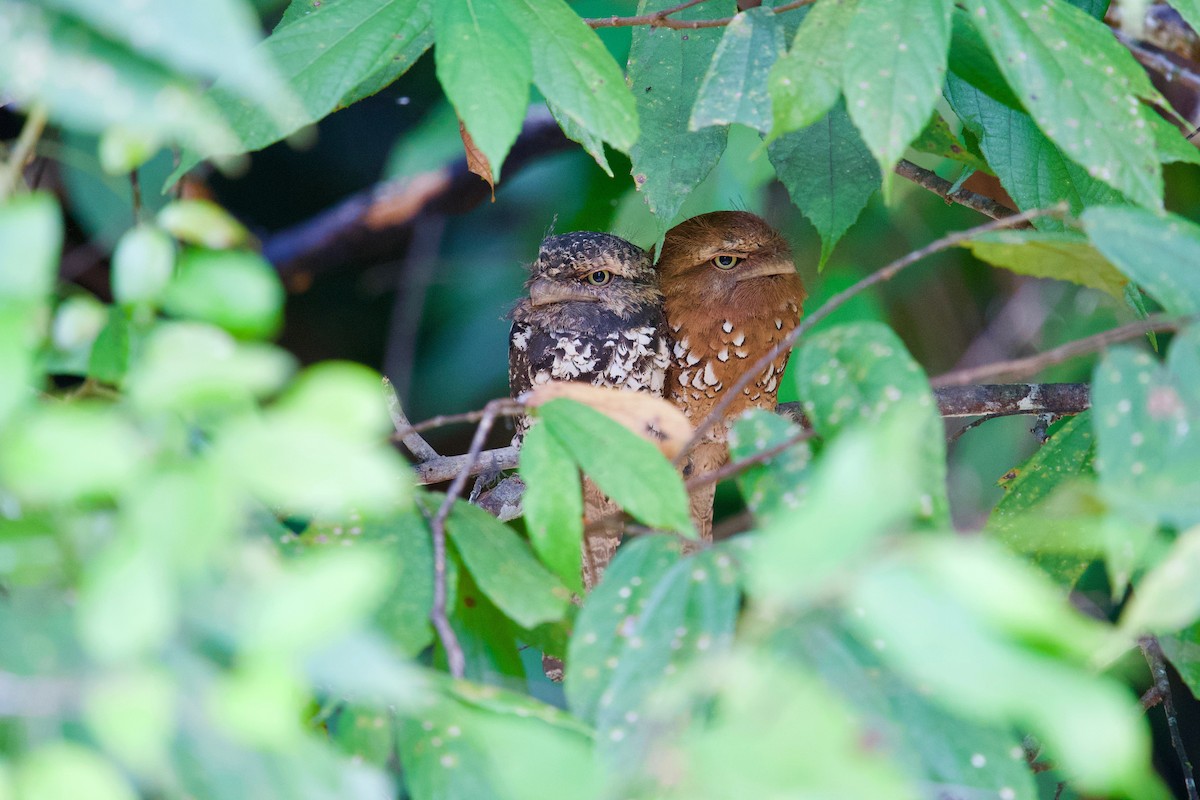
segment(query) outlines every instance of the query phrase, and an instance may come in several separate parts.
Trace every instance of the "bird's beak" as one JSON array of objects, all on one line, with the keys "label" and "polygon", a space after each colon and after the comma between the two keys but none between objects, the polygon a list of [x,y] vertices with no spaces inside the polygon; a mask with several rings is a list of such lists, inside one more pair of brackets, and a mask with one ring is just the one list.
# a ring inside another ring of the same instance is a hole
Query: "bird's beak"
[{"label": "bird's beak", "polygon": [[594,302],[598,298],[570,282],[558,282],[543,278],[539,278],[530,285],[530,297],[533,307],[563,302]]},{"label": "bird's beak", "polygon": [[737,282],[761,277],[796,274],[794,263],[786,259],[765,259],[749,265],[741,265],[736,271],[736,278]]}]

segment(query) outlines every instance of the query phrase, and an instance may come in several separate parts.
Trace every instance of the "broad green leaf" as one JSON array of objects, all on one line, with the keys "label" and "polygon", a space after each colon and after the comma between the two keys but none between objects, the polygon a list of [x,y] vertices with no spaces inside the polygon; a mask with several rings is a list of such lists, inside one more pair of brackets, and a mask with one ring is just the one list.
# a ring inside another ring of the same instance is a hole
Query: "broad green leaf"
[{"label": "broad green leaf", "polygon": [[551,103],[547,102],[547,107],[567,138],[579,143],[609,177],[613,177],[612,169],[608,163],[603,140],[593,133],[577,124],[572,118]]},{"label": "broad green leaf", "polygon": [[1138,583],[1130,603],[1124,608],[1119,625],[1131,638],[1148,633],[1175,632],[1200,621],[1200,583],[1195,578],[1200,572],[1200,527],[1193,527],[1179,535],[1172,546]]},{"label": "broad green leaf", "polygon": [[[1045,208],[1065,200],[1073,213],[1078,214],[1091,205],[1123,202],[1121,194],[1072,161],[1042,133],[1029,115],[1004,103],[952,74],[947,81],[947,99],[966,127],[978,137],[980,149],[1003,186],[1021,210]],[[1065,230],[1065,223],[1057,218],[1043,217],[1034,221],[1035,226],[1044,230]]]},{"label": "broad green leaf", "polygon": [[582,487],[577,466],[563,447],[543,425],[534,425],[525,435],[520,454],[520,475],[526,487],[522,500],[527,532],[534,550],[545,564],[574,592],[581,593],[581,544],[583,540],[583,516]]},{"label": "broad green leaf", "polygon": [[767,90],[767,76],[775,62],[786,50],[783,26],[770,7],[758,6],[737,14],[726,28],[706,73],[690,117],[689,129],[694,131],[711,126],[738,123],[767,134],[772,126],[771,98]]},{"label": "broad green leaf", "polygon": [[586,599],[578,618],[569,646],[564,687],[569,708],[576,717],[594,724],[599,712],[601,699],[613,677],[618,655],[624,650],[628,636],[621,636],[625,620],[637,621],[665,574],[681,561],[681,548],[679,542],[665,535],[637,538],[619,548],[602,581]]},{"label": "broad green leaf", "polygon": [[44,104],[52,119],[65,126],[98,133],[117,125],[141,136],[176,142],[202,150],[229,149],[234,137],[213,105],[202,94],[198,82],[179,75],[105,37],[72,16],[21,0],[9,0],[5,5],[5,24],[0,27],[0,87],[21,105]]},{"label": "broad green leaf", "polygon": [[62,740],[31,749],[16,763],[13,775],[13,782],[17,797],[35,800],[54,798],[87,797],[91,800],[134,800],[138,795],[125,777],[114,764],[92,749]]},{"label": "broad green leaf", "polygon": [[1044,3],[1036,0],[972,0],[967,4],[976,27],[983,36],[1000,69],[1042,131],[1074,161],[1087,169],[1089,175],[1108,184],[1135,202],[1151,208],[1162,208],[1163,183],[1154,137],[1139,98],[1157,98],[1145,72],[1105,25],[1064,2]]},{"label": "broad green leaf", "polygon": [[[770,459],[750,467],[736,476],[739,489],[747,504],[759,520],[768,521],[780,516],[792,513],[800,504],[808,489],[807,477],[813,451],[807,442],[798,442]],[[796,437],[801,431],[800,427],[779,415],[760,409],[751,409],[734,421],[728,437],[731,461],[739,461],[770,448],[776,447]]]},{"label": "broad green leaf", "polygon": [[972,169],[990,171],[986,162],[966,147],[954,133],[942,115],[935,110],[928,123],[919,136],[912,142],[911,147],[916,151],[939,156],[961,163]]},{"label": "broad green leaf", "polygon": [[954,4],[950,0],[861,0],[846,35],[849,46],[843,62],[843,89],[849,114],[884,174],[884,186],[888,186],[894,165],[900,160],[909,144],[924,128],[939,96],[945,79],[947,54],[950,38],[950,13]]},{"label": "broad green leaf", "polygon": [[1019,737],[1005,725],[983,724],[951,713],[899,677],[882,661],[878,652],[851,636],[842,622],[831,614],[820,617],[811,617],[784,627],[774,639],[775,650],[813,668],[862,717],[870,721],[869,736],[880,739],[877,748],[890,754],[894,763],[904,768],[910,778],[935,794],[940,791],[951,796],[972,790],[991,793],[1014,800],[1034,800],[1038,797]]},{"label": "broad green leaf", "polygon": [[1140,797],[1167,797],[1159,783],[1148,771],[1149,736],[1135,698],[1114,679],[1095,675],[1085,663],[1105,635],[1101,626],[1077,614],[1049,583],[1043,584],[1033,572],[981,543],[945,540],[910,549],[906,556],[875,563],[854,586],[847,603],[856,610],[850,620],[865,641],[873,643],[880,656],[915,684],[937,687],[931,696],[938,703],[983,723],[1027,725],[1046,747],[1047,755],[1065,770],[1073,784],[1094,793],[1124,793]]},{"label": "broad green leaf", "polygon": [[821,238],[821,252],[818,270],[823,267],[837,242],[858,217],[869,199],[881,185],[881,175],[878,167],[847,114],[843,103],[837,102],[826,116],[808,127],[779,137],[768,146],[769,158],[792,201],[813,224]]},{"label": "broad green leaf", "polygon": [[768,81],[774,122],[770,136],[773,140],[784,133],[810,126],[826,115],[837,101],[842,92],[843,61],[847,50],[847,32],[857,10],[858,0],[823,0],[814,5],[805,16],[786,55],[778,60],[772,68]]},{"label": "broad green leaf", "polygon": [[353,758],[380,768],[386,768],[394,757],[397,735],[395,714],[389,710],[365,704],[361,705],[342,705],[333,719],[324,723],[330,738],[340,751]]},{"label": "broad green leaf", "polygon": [[[656,733],[652,721],[640,719],[655,690],[686,664],[724,651],[731,643],[741,595],[737,572],[729,546],[720,546],[678,561],[658,577],[643,572],[626,578],[624,570],[615,577],[607,576],[589,597],[572,638],[567,681],[580,681],[584,687],[603,687],[593,711],[598,744],[615,765],[639,764]],[[598,643],[600,625],[605,625],[609,648],[602,662],[594,646],[586,656],[574,647],[575,639],[582,639],[584,645]],[[654,561],[671,557],[663,545],[650,543],[638,557]],[[589,719],[593,718],[576,704],[580,691],[579,686],[567,694],[577,715]],[[594,607],[594,616],[588,617],[588,609]]]},{"label": "broad green leaf", "polygon": [[[447,561],[448,577],[454,580],[454,604],[450,610],[450,622],[464,654],[466,679],[489,684],[503,684],[526,679],[527,673],[520,649],[525,642],[520,628],[489,599],[488,595],[479,588],[468,571],[460,567],[457,559],[452,558]],[[435,644],[434,664],[446,668],[446,655],[439,639]]]},{"label": "broad green leaf", "polygon": [[529,85],[533,75],[531,44],[526,30],[511,19],[502,5],[488,0],[439,0],[434,6],[435,55],[438,79],[475,144],[489,160],[493,181],[498,180],[505,157],[520,131],[529,100]]},{"label": "broad green leaf", "polygon": [[1200,262],[1200,227],[1181,217],[1170,214],[1161,215],[1135,208],[1105,207],[1090,209],[1083,216],[1084,228],[1095,247],[1130,279],[1161,304],[1168,313],[1184,315],[1200,313],[1200,272],[1190,266]]},{"label": "broad green leaf", "polygon": [[573,459],[604,493],[635,518],[651,527],[688,534],[693,532],[686,492],[679,474],[655,446],[600,412],[573,401],[558,398],[539,407],[537,416]]},{"label": "broad green leaf", "polygon": [[[290,108],[288,114],[270,114],[260,105],[248,101],[222,83],[214,87],[210,97],[221,110],[236,135],[236,146],[219,152],[242,152],[260,149],[326,117],[330,113],[357,100],[403,73],[430,47],[433,37],[430,0],[341,0],[316,4],[277,28],[258,48],[275,64],[279,74],[299,102],[299,108]],[[168,180],[169,185],[199,160],[195,153],[185,154],[180,167]]]},{"label": "broad green leaf", "polygon": [[1102,291],[1119,300],[1123,298],[1128,280],[1081,235],[1073,232],[1037,231],[998,231],[979,235],[962,243],[977,258],[990,264],[1029,276],[1065,280]]},{"label": "broad green leaf", "polygon": [[1178,673],[1183,682],[1191,691],[1194,697],[1200,697],[1200,624],[1196,624],[1179,633],[1160,636],[1160,643],[1166,656]]},{"label": "broad green leaf", "polygon": [[113,254],[111,278],[113,297],[122,305],[132,305],[157,302],[169,284],[174,271],[176,253],[174,244],[169,236],[159,228],[145,225],[139,225],[125,233],[118,242]]},{"label": "broad green leaf", "polygon": [[507,9],[521,21],[521,26],[532,43],[533,81],[552,108],[556,118],[566,117],[577,129],[606,142],[622,152],[628,152],[638,137],[638,123],[634,99],[625,82],[623,73],[598,36],[563,0],[515,0]]},{"label": "broad green leaf", "polygon": [[1135,519],[1164,522],[1182,528],[1200,523],[1200,335],[1200,329],[1193,325],[1174,338],[1166,368],[1157,364],[1151,355],[1129,346],[1113,348],[1096,367],[1092,383],[1093,419],[1097,437],[1096,468],[1109,503],[1132,514]]},{"label": "broad green leaf", "polygon": [[0,206],[0,240],[7,245],[0,249],[0,303],[7,305],[16,302],[40,303],[45,301],[57,277],[58,261],[63,232],[61,214],[53,197],[44,191],[12,199]]},{"label": "broad green leaf", "polygon": [[163,299],[163,309],[172,316],[203,321],[217,325],[242,338],[266,338],[277,332],[282,322],[282,309],[285,293],[282,283],[274,269],[258,254],[247,251],[227,251],[188,249],[181,255],[177,274],[171,282]]},{"label": "broad green leaf", "polygon": [[[655,215],[660,234],[670,227],[688,195],[714,168],[726,148],[728,131],[724,126],[694,132],[688,129],[689,117],[703,79],[720,39],[721,31],[713,28],[681,31],[661,27],[639,26],[634,29],[627,74],[636,102],[641,134],[630,152],[633,178],[651,212]],[[719,0],[672,15],[676,20],[733,14],[733,3],[728,0]],[[651,13],[677,5],[673,0],[640,0],[637,14]]]},{"label": "broad green leaf", "polygon": [[893,331],[878,323],[857,323],[830,328],[808,339],[798,354],[797,374],[799,396],[803,398],[804,411],[819,435],[831,437],[849,428],[880,422],[892,413],[907,413],[914,405],[919,411],[919,457],[914,465],[920,490],[914,512],[921,518],[940,525],[948,522],[948,504],[945,485],[945,444],[942,424],[926,376]]},{"label": "broad green leaf", "polygon": [[995,99],[1009,108],[1020,111],[1022,106],[1001,72],[983,37],[974,25],[966,9],[956,6],[951,15],[951,42],[949,58],[950,78],[956,81],[966,83]]},{"label": "broad green leaf", "polygon": [[447,521],[447,532],[476,583],[506,615],[522,627],[531,628],[542,623],[562,619],[569,601],[569,592],[555,577],[540,564],[514,531],[480,508],[457,500]]}]

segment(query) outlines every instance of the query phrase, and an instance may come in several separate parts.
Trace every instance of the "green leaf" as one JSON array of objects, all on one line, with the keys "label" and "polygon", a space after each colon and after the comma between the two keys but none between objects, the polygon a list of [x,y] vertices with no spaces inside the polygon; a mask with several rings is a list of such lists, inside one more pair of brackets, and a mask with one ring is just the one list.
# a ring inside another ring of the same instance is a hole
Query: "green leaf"
[{"label": "green leaf", "polygon": [[997,61],[998,66],[1042,131],[1091,176],[1110,185],[1135,202],[1153,208],[1162,208],[1163,184],[1153,134],[1139,98],[1158,98],[1144,71],[1104,24],[1064,2],[1046,3],[1035,0],[970,0],[967,5],[974,23]]},{"label": "green leaf", "polygon": [[1139,209],[1115,207],[1091,208],[1083,216],[1084,229],[1097,249],[1128,277],[1162,305],[1171,314],[1187,315],[1200,313],[1200,274],[1189,265],[1200,262],[1200,227],[1181,217],[1170,214],[1161,215]]},{"label": "green leaf", "polygon": [[489,161],[493,180],[498,180],[504,159],[520,131],[529,100],[529,85],[533,75],[531,44],[525,29],[510,18],[502,5],[486,0],[439,0],[434,7],[435,55],[438,80],[475,143]]},{"label": "green leaf", "polygon": [[770,7],[758,6],[737,14],[726,28],[706,73],[690,116],[689,129],[694,131],[714,125],[721,126],[738,123],[765,133],[770,131],[772,124],[771,98],[767,90],[767,77],[776,60],[786,52],[783,26]]},{"label": "green leaf", "polygon": [[1065,280],[1102,291],[1119,300],[1124,298],[1128,280],[1081,235],[1073,232],[1039,231],[998,231],[979,235],[962,243],[977,258],[990,264],[1029,276]]},{"label": "green leaf", "polygon": [[212,201],[201,199],[176,200],[163,207],[157,215],[157,223],[179,240],[213,249],[225,249],[244,244],[249,237],[248,231],[228,212]]},{"label": "green leaf", "polygon": [[919,136],[912,142],[911,147],[917,151],[956,161],[976,170],[990,171],[988,164],[965,146],[955,134],[941,114],[935,111]]},{"label": "green leaf", "polygon": [[825,117],[808,127],[779,137],[768,146],[769,158],[792,201],[813,224],[821,238],[821,252],[818,269],[823,267],[837,242],[859,216],[869,199],[881,185],[881,175],[878,166],[864,144],[841,102],[837,102]]},{"label": "green leaf", "polygon": [[139,771],[161,770],[169,764],[168,744],[173,734],[176,697],[178,689],[168,670],[157,664],[137,667],[105,676],[89,687],[84,701],[83,716],[89,728],[105,748]]},{"label": "green leaf", "polygon": [[133,305],[157,302],[169,284],[174,272],[176,252],[174,243],[168,235],[158,228],[146,225],[140,225],[131,229],[120,238],[113,253],[111,277],[113,296],[121,305]]},{"label": "green leaf", "polygon": [[[6,25],[0,28],[0,87],[22,106],[44,103],[52,119],[65,126],[98,133],[117,125],[141,136],[173,141],[201,150],[228,149],[234,138],[214,106],[203,96],[197,82],[181,76],[113,42],[71,16],[20,0],[11,0],[5,4]],[[37,58],[40,68],[29,69],[31,58]]]},{"label": "green leaf", "polygon": [[53,197],[44,191],[12,199],[0,206],[0,240],[7,244],[0,250],[0,304],[19,302],[41,303],[45,301],[57,277],[58,260],[62,242],[63,231],[61,214]]},{"label": "green leaf", "polygon": [[612,169],[608,163],[603,140],[588,130],[580,126],[570,117],[554,105],[547,101],[547,107],[567,138],[579,143],[609,177],[613,177]]},{"label": "green leaf", "polygon": [[242,338],[266,338],[277,332],[282,322],[282,309],[285,293],[282,283],[274,269],[258,254],[246,251],[224,251],[188,249],[180,257],[177,275],[171,282],[163,299],[164,311],[175,316],[211,322]]},{"label": "green leaf", "polygon": [[178,624],[179,604],[178,589],[172,582],[170,573],[149,547],[136,548],[127,540],[118,547],[110,547],[91,563],[78,600],[78,624],[80,640],[94,658],[102,662],[117,662],[143,659],[162,648]]},{"label": "green leaf", "polygon": [[770,135],[772,139],[786,132],[808,127],[822,118],[834,106],[842,92],[843,63],[847,49],[847,32],[858,8],[858,0],[822,0],[807,12],[786,55],[778,60],[772,68],[768,82],[772,103],[774,124]]},{"label": "green leaf", "polygon": [[1170,549],[1138,583],[1132,599],[1121,615],[1120,626],[1131,638],[1148,633],[1176,632],[1200,620],[1200,583],[1194,579],[1200,572],[1200,527],[1193,527],[1179,535]]},{"label": "green leaf", "polygon": [[917,413],[916,424],[920,430],[919,457],[914,466],[920,491],[914,511],[919,517],[937,524],[948,524],[949,514],[945,483],[945,445],[942,422],[925,375],[894,332],[878,323],[855,323],[826,330],[809,338],[799,352],[797,370],[799,396],[803,398],[804,411],[819,435],[829,438],[851,427],[876,423],[894,413]]},{"label": "green leaf", "polygon": [[[798,442],[777,455],[759,464],[755,464],[736,476],[739,489],[748,506],[759,520],[769,521],[779,516],[792,513],[799,505],[807,490],[807,479],[813,451],[807,442]],[[801,432],[800,427],[777,414],[754,407],[735,419],[728,437],[731,461],[739,461],[793,439]]]},{"label": "green leaf", "polygon": [[1191,691],[1194,697],[1200,697],[1200,624],[1196,624],[1187,629],[1176,634],[1161,635],[1160,642],[1164,653],[1184,683]]},{"label": "green leaf", "polygon": [[583,540],[583,514],[582,487],[578,470],[569,453],[543,425],[534,425],[526,434],[520,453],[520,475],[526,487],[522,500],[527,532],[534,550],[545,564],[574,592],[581,593],[581,544]]},{"label": "green leaf", "polygon": [[480,508],[457,500],[447,521],[446,529],[463,561],[482,590],[507,616],[523,627],[531,628],[542,623],[562,619],[569,601],[569,591],[536,560],[525,543],[521,541],[514,531]]},{"label": "green leaf", "polygon": [[968,84],[1013,110],[1019,111],[1023,108],[1000,70],[983,37],[973,24],[970,14],[963,8],[956,6],[951,15],[952,34],[949,58],[950,76],[955,82]]},{"label": "green leaf", "polygon": [[[636,102],[641,134],[630,152],[634,181],[650,210],[656,217],[660,234],[670,227],[688,195],[714,168],[726,147],[728,131],[724,126],[692,132],[688,127],[690,113],[720,38],[721,30],[712,28],[681,31],[661,27],[639,26],[634,29],[628,65],[628,77]],[[693,19],[733,12],[733,3],[727,0],[705,4],[703,9],[692,8],[673,15],[673,19]],[[677,5],[673,0],[639,0],[638,14],[651,13]]]},{"label": "green leaf", "polygon": [[693,533],[687,496],[679,474],[654,445],[598,411],[573,401],[558,398],[539,407],[538,417],[571,457],[607,496],[640,521],[651,527],[687,534]]},{"label": "green leaf", "polygon": [[533,80],[552,108],[557,119],[567,118],[575,128],[606,142],[622,152],[628,152],[638,137],[638,122],[634,99],[625,82],[623,73],[598,36],[564,0],[516,0],[507,9],[519,19],[525,35],[537,45],[532,48]]},{"label": "green leaf", "polygon": [[923,130],[939,96],[945,79],[947,54],[950,38],[950,14],[953,4],[948,0],[861,0],[846,35],[850,46],[843,59],[843,89],[849,114],[882,170],[886,188],[894,167],[911,141]]},{"label": "green leaf", "polygon": [[13,777],[17,798],[48,798],[87,797],[93,800],[135,800],[137,795],[126,779],[112,763],[91,749],[62,741],[58,741],[32,749],[17,762]]},{"label": "green leaf", "polygon": [[[1065,200],[1076,215],[1091,205],[1123,202],[1121,194],[1096,178],[1089,176],[1087,170],[1072,161],[1042,133],[1029,115],[1013,108],[952,74],[947,81],[947,99],[966,127],[978,136],[980,149],[1003,186],[1021,210],[1045,208]],[[1046,230],[1066,230],[1065,223],[1059,219],[1044,217],[1034,221],[1036,227]]]}]

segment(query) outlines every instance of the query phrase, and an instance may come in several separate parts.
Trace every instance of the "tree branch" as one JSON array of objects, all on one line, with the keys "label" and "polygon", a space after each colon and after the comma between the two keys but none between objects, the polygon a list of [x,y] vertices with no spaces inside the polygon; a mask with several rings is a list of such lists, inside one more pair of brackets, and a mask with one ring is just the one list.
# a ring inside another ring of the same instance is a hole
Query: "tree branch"
[{"label": "tree branch", "polygon": [[895,173],[936,194],[948,202],[965,206],[994,219],[999,220],[1014,216],[1017,212],[993,199],[962,188],[951,192],[953,184],[937,175],[903,158],[894,169]]},{"label": "tree branch", "polygon": [[1154,690],[1162,702],[1172,744],[1179,759],[1188,800],[1200,800],[1192,764],[1186,751],[1180,731],[1164,655],[1158,640],[1152,636],[1142,637],[1138,642],[1151,672]]},{"label": "tree branch", "polygon": [[22,185],[22,176],[25,166],[33,155],[35,146],[45,128],[48,118],[47,110],[43,105],[37,104],[30,109],[16,142],[9,155],[7,163],[0,165],[0,201],[6,198],[16,191],[18,186]]}]

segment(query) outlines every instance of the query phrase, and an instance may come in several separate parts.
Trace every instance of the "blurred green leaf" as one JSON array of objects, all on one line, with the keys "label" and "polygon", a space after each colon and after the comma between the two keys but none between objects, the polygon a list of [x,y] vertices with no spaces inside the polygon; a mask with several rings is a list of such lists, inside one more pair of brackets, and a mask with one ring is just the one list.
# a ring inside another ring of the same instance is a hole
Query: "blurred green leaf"
[{"label": "blurred green leaf", "polygon": [[[639,26],[634,29],[627,73],[636,103],[641,135],[630,152],[634,182],[656,220],[659,235],[670,227],[688,194],[710,173],[726,148],[728,131],[723,126],[694,132],[688,129],[689,118],[703,78],[709,67],[721,36],[720,29],[673,30],[661,27]],[[679,20],[732,15],[735,6],[730,0],[706,3],[703,9],[688,9],[672,16]],[[651,13],[678,5],[674,0],[639,0],[637,14]]]},{"label": "blurred green leaf", "polygon": [[169,285],[174,271],[176,253],[174,243],[161,229],[147,225],[139,225],[126,232],[118,242],[112,257],[112,290],[114,298],[123,305],[152,304],[157,302]]},{"label": "blurred green leaf", "polygon": [[88,688],[84,704],[84,720],[103,746],[143,774],[160,773],[170,765],[168,743],[174,732],[177,688],[170,672],[160,666],[134,667],[108,675]]},{"label": "blurred green leaf", "polygon": [[920,491],[914,512],[921,518],[940,525],[949,522],[949,512],[945,484],[945,442],[942,423],[925,374],[892,330],[878,323],[853,323],[819,332],[808,339],[798,353],[797,376],[805,413],[818,434],[827,438],[849,428],[882,420],[892,413],[918,414],[919,456],[913,466]]},{"label": "blurred green leaf", "polygon": [[[1073,213],[1078,214],[1086,207],[1098,204],[1122,202],[1122,195],[1071,160],[1040,130],[1030,116],[952,74],[947,81],[946,97],[966,128],[979,137],[979,145],[989,165],[1020,210],[1045,208],[1065,200]],[[1065,222],[1057,218],[1043,217],[1033,222],[1041,230],[1066,230]]]},{"label": "blurred green leaf", "polygon": [[86,368],[88,376],[102,383],[117,385],[121,384],[128,370],[136,334],[128,315],[120,307],[109,307],[107,323],[98,334],[91,348]]},{"label": "blurred green leaf", "polygon": [[237,498],[222,474],[210,463],[204,461],[162,466],[127,489],[121,504],[121,530],[127,533],[163,567],[184,575],[201,574],[235,537],[239,520]]},{"label": "blurred green leaf", "polygon": [[950,38],[950,13],[954,4],[947,0],[858,0],[857,10],[847,29],[846,38],[851,45],[844,56],[843,87],[848,113],[881,168],[885,188],[890,184],[893,168],[912,141],[926,126],[945,79],[947,54]]},{"label": "blurred green leaf", "polygon": [[543,563],[575,593],[581,593],[581,544],[583,540],[583,513],[582,486],[577,467],[570,455],[544,425],[535,425],[525,434],[520,453],[520,475],[526,487],[522,499],[523,513],[530,542]]},{"label": "blurred green leaf", "polygon": [[679,474],[654,445],[598,411],[573,401],[558,398],[540,406],[537,415],[557,441],[604,493],[635,518],[651,527],[687,534],[693,532],[686,492]]},{"label": "blurred green leaf", "polygon": [[368,705],[344,705],[338,709],[333,719],[326,723],[331,739],[342,752],[355,759],[380,768],[386,768],[395,756],[397,722],[393,711]]},{"label": "blurred green leaf", "polygon": [[[807,442],[797,442],[779,454],[759,464],[755,464],[736,476],[740,492],[759,521],[770,522],[778,517],[790,514],[799,506],[808,490],[807,481],[813,451]],[[728,436],[731,460],[736,462],[773,447],[781,446],[801,433],[801,428],[780,415],[761,409],[750,409],[734,421]]]},{"label": "blurred green leaf", "polygon": [[230,670],[220,674],[209,688],[205,701],[206,709],[218,726],[240,744],[285,751],[299,744],[305,734],[300,724],[307,698],[304,687],[285,661],[262,656],[243,659]]},{"label": "blurred green leaf", "polygon": [[0,206],[0,240],[7,244],[0,250],[0,302],[6,305],[16,302],[44,302],[56,279],[63,232],[61,213],[52,195],[41,192],[9,199]]},{"label": "blurred green leaf", "polygon": [[463,149],[458,133],[458,121],[453,108],[447,102],[440,102],[424,115],[417,125],[398,138],[389,154],[383,175],[386,180],[408,178],[440,167],[460,157]]},{"label": "blurred green leaf", "polygon": [[1038,0],[972,0],[967,5],[977,30],[981,33],[1004,76],[1045,135],[1089,173],[1143,206],[1162,208],[1162,177],[1148,116],[1155,113],[1142,107],[1139,98],[1158,98],[1146,74],[1105,25],[1066,3],[1041,4]]},{"label": "blurred green leaf", "polygon": [[564,0],[517,0],[508,6],[531,43],[533,80],[555,112],[556,118],[566,117],[578,128],[624,152],[628,152],[638,137],[638,121],[634,101],[620,69],[598,36]]},{"label": "blurred green leaf", "polygon": [[446,530],[474,579],[493,602],[510,618],[523,627],[533,627],[541,623],[561,619],[569,600],[569,591],[536,560],[525,543],[520,540],[514,531],[480,508],[457,500],[446,523]]},{"label": "blurred green leaf", "polygon": [[760,6],[738,13],[726,27],[703,80],[690,117],[689,129],[694,131],[711,126],[738,123],[766,134],[772,127],[771,97],[767,90],[767,77],[775,61],[786,52],[783,26],[770,7]]},{"label": "blurred green leaf", "polygon": [[505,157],[520,131],[529,101],[529,85],[534,75],[530,41],[526,29],[514,22],[501,5],[475,0],[440,0],[434,6],[435,57],[439,81],[475,144],[489,161],[493,181],[498,180]]},{"label": "blurred green leaf", "polygon": [[76,351],[82,353],[84,357],[83,362],[86,366],[86,357],[97,337],[108,321],[108,308],[90,294],[75,294],[65,299],[56,309],[51,328],[51,342],[56,349],[66,352]]},{"label": "blurred green leaf", "polygon": [[245,228],[228,212],[212,201],[201,199],[184,199],[169,203],[160,210],[156,218],[159,225],[181,241],[213,249],[223,249],[237,246],[245,243],[249,235]]},{"label": "blurred green leaf", "polygon": [[822,269],[837,242],[858,218],[869,199],[881,185],[881,175],[878,166],[867,149],[850,119],[842,102],[836,100],[828,114],[810,126],[779,137],[768,146],[769,158],[792,201],[812,223],[821,237],[821,252],[818,269]]},{"label": "blurred green leaf", "polygon": [[114,765],[93,750],[79,745],[60,741],[33,749],[17,762],[13,777],[17,797],[30,800],[49,800],[53,798],[87,797],[91,800],[136,800],[137,795],[126,779]]},{"label": "blurred green leaf", "polygon": [[996,231],[975,236],[963,244],[975,257],[992,265],[1030,276],[1066,280],[1103,291],[1117,299],[1122,299],[1128,279],[1116,269],[1082,236],[1074,233],[1051,231]]},{"label": "blurred green leaf", "polygon": [[1083,216],[1084,228],[1095,247],[1120,270],[1172,314],[1200,314],[1200,274],[1187,266],[1200,260],[1200,227],[1181,217],[1170,214],[1157,214],[1140,209],[1111,206],[1088,209]]},{"label": "blurred green leaf", "polygon": [[272,407],[272,412],[335,431],[349,439],[379,441],[392,431],[392,425],[386,411],[381,388],[381,376],[373,370],[360,364],[350,362],[326,361],[304,369],[289,386],[287,390]]},{"label": "blurred green leaf", "polygon": [[280,328],[285,291],[276,272],[260,255],[245,251],[188,250],[184,251],[180,259],[178,273],[171,282],[163,300],[164,310],[171,315],[204,321],[220,326],[236,336],[248,338],[267,338]]},{"label": "blurred green leaf", "polygon": [[1200,620],[1200,583],[1195,579],[1200,572],[1200,527],[1194,527],[1181,533],[1167,553],[1138,583],[1132,599],[1122,612],[1120,627],[1131,637],[1146,633],[1176,632]]},{"label": "blurred green leaf", "polygon": [[813,125],[829,112],[842,93],[843,77],[843,63],[847,50],[847,32],[858,8],[858,0],[841,0],[832,3],[827,0],[811,7],[797,31],[786,56],[778,60],[772,69],[768,81],[772,102],[774,122],[770,137],[774,139],[784,133]]},{"label": "blurred green leaf", "polygon": [[177,628],[179,608],[178,590],[166,566],[157,559],[154,551],[126,539],[106,550],[90,564],[78,605],[79,638],[94,658],[103,662],[126,662],[150,655],[164,645]]},{"label": "blurred green leaf", "polygon": [[1160,636],[1159,640],[1164,653],[1194,697],[1200,697],[1200,624],[1196,624],[1178,633]]}]

